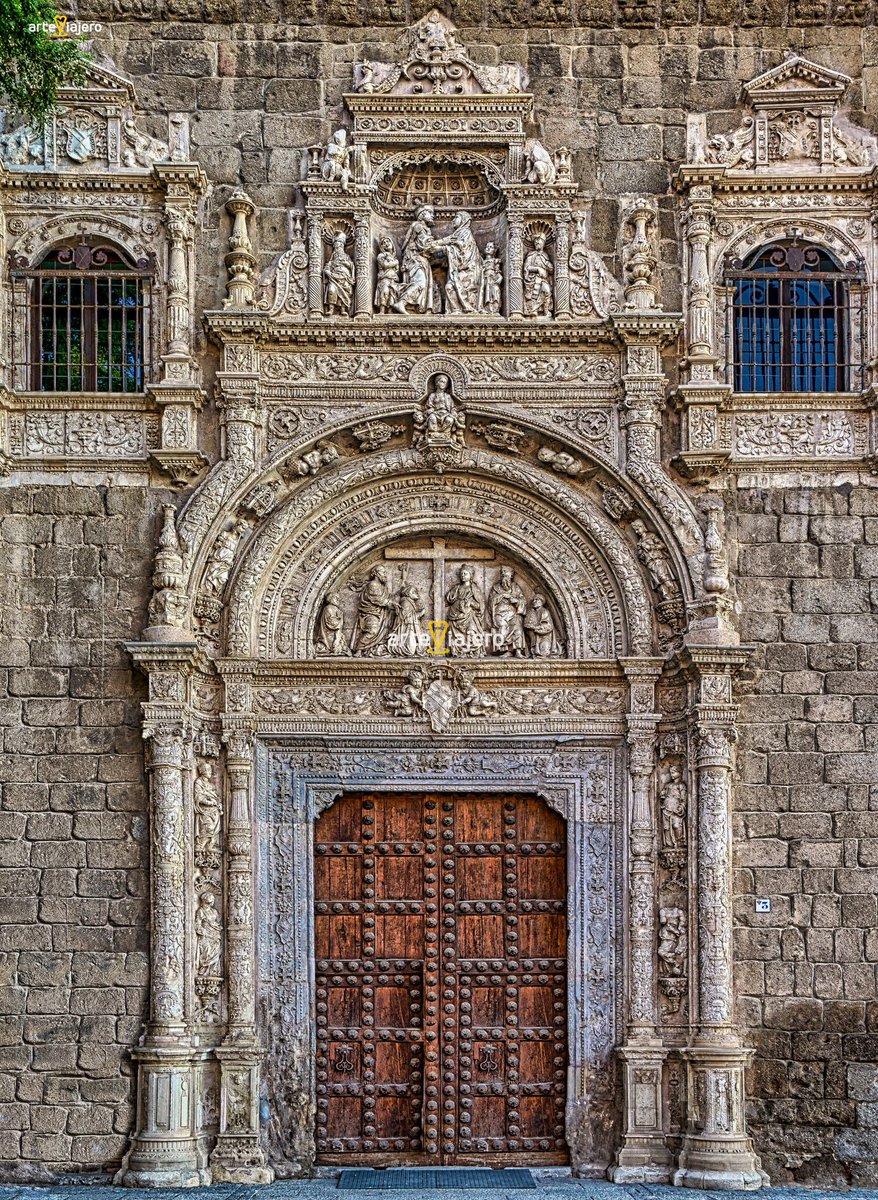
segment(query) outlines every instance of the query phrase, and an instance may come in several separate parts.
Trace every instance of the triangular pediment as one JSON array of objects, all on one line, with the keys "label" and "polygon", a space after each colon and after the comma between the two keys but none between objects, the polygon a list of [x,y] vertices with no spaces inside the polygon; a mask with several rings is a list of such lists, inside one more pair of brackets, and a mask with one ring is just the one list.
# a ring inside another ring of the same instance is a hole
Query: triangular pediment
[{"label": "triangular pediment", "polygon": [[744,85],[744,93],[755,107],[775,101],[786,103],[803,103],[819,101],[838,102],[851,82],[850,77],[799,56],[791,56],[782,63],[758,76]]},{"label": "triangular pediment", "polygon": [[83,84],[63,84],[58,90],[58,103],[104,104],[113,102],[131,105],[136,103],[136,95],[133,83],[107,67],[90,62],[85,68],[85,78]]}]

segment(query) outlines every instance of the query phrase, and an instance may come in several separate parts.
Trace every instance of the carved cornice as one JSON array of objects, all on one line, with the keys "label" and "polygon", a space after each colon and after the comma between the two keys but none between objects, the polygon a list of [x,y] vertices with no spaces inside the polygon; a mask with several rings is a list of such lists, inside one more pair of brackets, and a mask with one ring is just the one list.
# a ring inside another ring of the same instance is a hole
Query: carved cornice
[{"label": "carved cornice", "polygon": [[738,170],[715,164],[684,164],[672,176],[672,185],[682,193],[699,184],[709,184],[722,193],[761,193],[774,194],[790,192],[863,192],[864,198],[878,187],[878,165],[856,173],[822,169],[804,173],[786,172],[769,174]]}]

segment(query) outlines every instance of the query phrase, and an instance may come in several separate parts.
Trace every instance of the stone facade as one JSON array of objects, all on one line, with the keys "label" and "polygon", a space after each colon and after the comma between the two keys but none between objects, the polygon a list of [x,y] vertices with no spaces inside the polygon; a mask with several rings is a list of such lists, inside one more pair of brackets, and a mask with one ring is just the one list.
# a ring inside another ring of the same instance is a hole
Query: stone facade
[{"label": "stone facade", "polygon": [[[464,71],[462,93],[387,82],[398,38],[422,13],[334,4],[272,24],[223,4],[156,23],[88,4],[103,68],[66,96],[53,138],[4,138],[4,386],[0,398],[3,677],[0,1160],[7,1178],[49,1181],[72,1171],[120,1171],[129,1183],[258,1180],[312,1166],[307,904],[311,820],[347,786],[389,786],[403,771],[424,788],[503,784],[538,791],[567,819],[584,899],[570,942],[594,994],[575,994],[568,1141],[578,1170],[717,1186],[775,1181],[875,1183],[878,1152],[875,731],[875,558],[878,532],[870,362],[875,353],[874,120],[866,115],[878,52],[866,5],[746,4],[738,15],[677,3],[504,6],[456,5],[457,36],[439,17],[439,58]],[[720,259],[783,235],[792,220],[816,243],[859,261],[867,281],[862,392],[818,401],[736,404],[721,361],[728,353]],[[117,400],[30,392],[14,334],[22,299],[13,282],[52,244],[93,233],[156,265],[149,389]],[[495,240],[502,271],[496,301],[458,276],[456,299],[478,314],[377,314],[379,279],[369,274],[382,232],[398,256],[413,221],[402,174],[365,185],[363,172],[396,152],[422,163],[437,139],[479,185],[478,253]],[[482,622],[496,641],[433,669],[401,625],[389,655],[368,654],[383,567],[423,605],[407,632],[454,616],[447,598],[468,561],[487,607],[506,563],[527,607],[545,592],[549,626],[521,625],[525,660],[516,659],[515,617]],[[768,131],[784,105],[820,107],[819,148],[778,163]],[[72,156],[69,112],[105,122]],[[734,837],[734,1013],[727,945],[733,933],[726,826]],[[275,945],[265,923],[270,895],[292,941]],[[553,747],[573,733],[591,748],[566,757]],[[290,1057],[261,1069],[261,1051],[278,1043]],[[601,896],[616,916],[601,941]]]}]

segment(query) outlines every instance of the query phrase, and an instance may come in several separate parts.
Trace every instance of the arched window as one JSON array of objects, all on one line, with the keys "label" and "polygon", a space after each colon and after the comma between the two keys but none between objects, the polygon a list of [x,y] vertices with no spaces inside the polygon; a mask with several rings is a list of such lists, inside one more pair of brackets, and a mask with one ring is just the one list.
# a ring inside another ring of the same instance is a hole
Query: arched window
[{"label": "arched window", "polygon": [[37,267],[24,272],[13,272],[16,294],[28,313],[20,314],[15,326],[24,354],[17,364],[22,385],[29,390],[47,392],[81,392],[124,393],[142,392],[147,378],[148,348],[148,308],[150,276],[148,261],[135,263],[119,248],[83,241],[55,246]]},{"label": "arched window", "polygon": [[[855,268],[843,268],[821,247],[801,243],[794,237],[757,250],[746,259],[731,262],[726,281],[733,290],[731,339],[736,392],[841,392],[853,389],[862,355],[854,345],[853,328],[862,329],[862,320],[851,323],[852,284],[862,284],[862,274]],[[856,287],[858,302],[863,288]]]}]

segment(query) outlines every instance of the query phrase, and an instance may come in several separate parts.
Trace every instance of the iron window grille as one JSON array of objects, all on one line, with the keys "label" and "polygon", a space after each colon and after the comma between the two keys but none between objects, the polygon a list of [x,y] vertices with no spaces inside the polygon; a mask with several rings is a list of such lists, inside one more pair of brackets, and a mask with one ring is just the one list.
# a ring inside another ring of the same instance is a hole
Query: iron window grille
[{"label": "iron window grille", "polygon": [[865,357],[864,301],[866,280],[860,262],[841,267],[825,249],[791,239],[758,249],[747,259],[730,261],[725,278],[731,294],[729,343],[731,347],[734,391],[748,393],[805,393],[848,392],[862,389]]},{"label": "iron window grille", "polygon": [[54,247],[36,268],[11,270],[16,311],[14,324],[16,385],[24,391],[51,392],[143,393],[148,377],[150,330],[151,264],[145,259],[134,264],[120,249],[104,245],[97,246],[82,242]]}]

